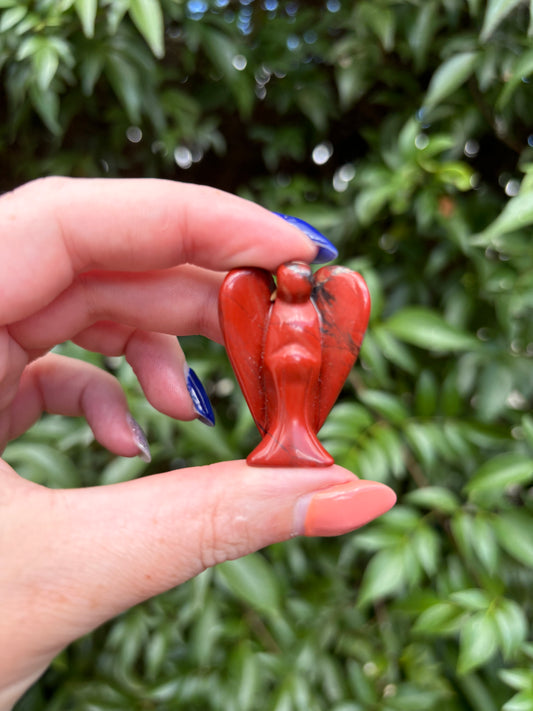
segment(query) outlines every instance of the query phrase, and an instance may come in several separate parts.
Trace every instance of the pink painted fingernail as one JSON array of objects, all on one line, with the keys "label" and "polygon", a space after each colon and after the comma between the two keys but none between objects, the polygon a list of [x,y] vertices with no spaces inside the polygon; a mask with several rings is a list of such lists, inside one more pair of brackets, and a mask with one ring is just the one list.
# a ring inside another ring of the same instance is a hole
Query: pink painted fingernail
[{"label": "pink painted fingernail", "polygon": [[295,510],[295,533],[310,536],[331,536],[340,535],[354,530],[366,524],[389,510],[396,501],[396,494],[387,486],[377,482],[357,479],[349,482],[331,487],[302,497],[297,503]]}]

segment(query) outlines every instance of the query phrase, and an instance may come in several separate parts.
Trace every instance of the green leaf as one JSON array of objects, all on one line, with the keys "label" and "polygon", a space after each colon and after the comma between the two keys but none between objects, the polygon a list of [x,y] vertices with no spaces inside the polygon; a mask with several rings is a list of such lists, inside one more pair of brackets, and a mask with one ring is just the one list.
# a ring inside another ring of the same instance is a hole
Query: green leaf
[{"label": "green leaf", "polygon": [[76,11],[81,22],[83,31],[86,37],[91,38],[94,36],[95,22],[97,10],[98,0],[75,0],[74,5]]},{"label": "green leaf", "polygon": [[261,554],[253,553],[245,557],[220,564],[217,568],[217,575],[236,597],[260,611],[279,611],[281,601],[279,585],[276,576]]},{"label": "green leaf", "polygon": [[456,161],[447,161],[436,163],[434,172],[437,178],[445,185],[450,185],[461,191],[469,191],[472,187],[471,179],[473,175],[473,171],[471,167],[464,162]]},{"label": "green leaf", "polygon": [[425,573],[429,576],[433,576],[437,568],[439,560],[439,553],[440,543],[439,538],[433,529],[426,525],[421,525],[415,532],[411,538],[411,544],[413,551]]},{"label": "green leaf", "polygon": [[380,447],[387,460],[388,466],[392,474],[396,477],[400,477],[405,470],[405,466],[404,447],[401,439],[398,433],[386,424],[382,424],[375,427],[372,432],[375,441],[378,447]]},{"label": "green leaf", "polygon": [[99,52],[95,51],[89,53],[83,58],[82,65],[82,87],[84,95],[88,96],[92,95],[95,85],[99,78],[104,67],[105,59],[103,55]]},{"label": "green leaf", "polygon": [[492,420],[499,415],[506,406],[506,402],[513,385],[513,373],[511,365],[496,362],[492,362],[485,367],[481,375],[479,382],[479,388],[476,399],[476,408],[479,412],[482,419],[488,421]]},{"label": "green leaf", "polygon": [[50,44],[43,42],[41,46],[32,57],[32,61],[35,68],[37,84],[40,91],[45,92],[50,85],[59,65],[59,58],[57,52],[54,47]]},{"label": "green leaf", "polygon": [[519,194],[508,201],[499,216],[486,228],[480,233],[472,237],[472,243],[475,245],[486,245],[492,243],[497,247],[504,248],[504,242],[498,239],[510,233],[516,231],[533,224],[533,191],[527,191]]},{"label": "green leaf", "polygon": [[129,15],[139,31],[150,47],[154,55],[158,58],[164,57],[164,25],[162,9],[159,0],[130,0],[129,11]]},{"label": "green leaf", "polygon": [[415,22],[409,27],[407,36],[409,44],[414,56],[417,68],[420,70],[424,63],[431,42],[438,27],[438,14],[437,3],[427,0],[419,6]]},{"label": "green leaf", "polygon": [[220,611],[213,598],[207,598],[203,607],[202,612],[196,619],[190,644],[190,652],[195,663],[203,667],[207,666],[211,660],[216,641],[221,634]]},{"label": "green leaf", "polygon": [[358,460],[360,469],[358,473],[363,479],[370,479],[381,482],[385,482],[388,478],[389,472],[389,461],[386,453],[383,448],[381,442],[368,435],[360,440],[360,450]]},{"label": "green leaf", "polygon": [[203,463],[205,463],[205,458],[220,460],[228,460],[236,458],[236,451],[232,448],[232,444],[226,432],[220,427],[213,428],[206,441],[205,430],[205,425],[197,420],[190,422],[183,422],[179,421],[175,424],[179,428],[182,437],[187,439],[190,445],[204,458]]},{"label": "green leaf", "polygon": [[449,602],[443,602],[432,605],[422,612],[416,621],[413,627],[413,631],[421,633],[441,635],[450,633],[459,630],[461,625],[461,621],[464,616],[464,612],[456,604]]},{"label": "green leaf", "polygon": [[15,56],[18,61],[25,59],[31,56],[38,51],[42,44],[41,37],[32,36],[22,39]]},{"label": "green leaf", "polygon": [[496,575],[500,559],[500,551],[493,528],[491,519],[481,512],[474,518],[474,522],[473,530],[474,534],[473,549],[478,559],[484,566],[487,571],[490,575]]},{"label": "green leaf", "polygon": [[522,80],[533,73],[533,50],[529,50],[520,55],[516,60],[512,67],[511,72],[512,76],[506,81],[502,91],[497,101],[497,108],[501,110],[506,106],[516,89],[521,84]]},{"label": "green leaf", "polygon": [[512,688],[519,691],[522,690],[528,690],[533,691],[533,669],[512,668],[514,669],[503,669],[499,670],[498,674],[502,681]]},{"label": "green leaf", "polygon": [[242,711],[252,711],[256,706],[258,695],[260,693],[261,673],[262,669],[259,657],[251,652],[248,648],[242,656],[242,664],[238,670],[238,678],[242,680],[240,684],[236,700],[238,709],[242,709]]},{"label": "green leaf", "polygon": [[489,0],[487,6],[480,35],[480,42],[486,42],[498,26],[512,10],[520,4],[521,0]]},{"label": "green leaf", "polygon": [[113,52],[108,54],[106,60],[105,71],[110,84],[112,88],[125,110],[130,121],[136,124],[140,122],[141,114],[142,91],[138,74],[136,70],[130,62],[118,53]]},{"label": "green leaf", "polygon": [[[302,113],[308,117],[319,131],[325,131],[327,127],[327,121],[328,117],[327,108],[329,103],[325,95],[324,88],[320,85],[313,85],[309,86],[304,86],[296,93],[295,100]],[[240,72],[241,76],[244,73]]]},{"label": "green leaf", "polygon": [[151,635],[144,648],[144,662],[146,669],[147,678],[151,680],[155,680],[165,662],[168,655],[169,643],[169,636],[166,632],[165,628],[159,628]]},{"label": "green leaf", "polygon": [[431,466],[434,462],[438,454],[438,443],[434,435],[432,428],[420,423],[411,421],[406,424],[405,433],[410,446],[413,451],[416,458],[423,466]]},{"label": "green leaf", "polygon": [[375,390],[364,390],[359,396],[361,400],[367,407],[376,411],[383,417],[391,422],[399,424],[404,422],[408,418],[408,413],[400,399],[392,394],[386,392]]},{"label": "green leaf", "polygon": [[458,659],[457,668],[459,674],[466,674],[485,663],[496,653],[498,640],[497,633],[497,629],[492,616],[483,612],[480,612],[473,615],[466,621],[461,629],[460,640],[460,650]]},{"label": "green leaf", "polygon": [[529,447],[533,449],[533,418],[531,415],[527,414],[522,417],[521,424],[525,439],[529,445]]},{"label": "green leaf", "polygon": [[128,458],[118,457],[104,467],[100,481],[101,484],[112,484],[124,481],[128,481],[138,476],[146,467],[146,463],[137,457]]},{"label": "green leaf", "polygon": [[362,226],[369,226],[389,200],[393,198],[396,192],[396,187],[392,183],[392,175],[387,171],[382,171],[386,173],[386,179],[380,184],[376,184],[366,189],[361,190],[357,196],[355,203],[355,212],[358,219]]},{"label": "green leaf", "polygon": [[533,708],[533,691],[528,690],[518,693],[502,706],[502,711],[531,711]]},{"label": "green leaf", "polygon": [[490,500],[500,497],[508,487],[525,483],[533,479],[533,459],[523,454],[510,452],[498,455],[494,457],[480,467],[466,486],[465,489],[473,500],[478,500],[489,494]]},{"label": "green leaf", "polygon": [[375,5],[369,2],[360,3],[359,10],[359,20],[373,32],[374,32],[382,45],[385,52],[390,52],[394,48],[395,28],[396,17],[389,7],[381,5]]},{"label": "green leaf", "polygon": [[444,423],[443,432],[444,441],[443,442],[447,450],[454,460],[458,460],[465,463],[469,461],[471,452],[469,444],[466,440],[462,428],[461,423],[448,421]]},{"label": "green leaf", "polygon": [[130,0],[113,0],[111,4],[108,6],[106,18],[107,30],[109,35],[115,35],[126,13],[128,12],[130,4]]},{"label": "green leaf", "polygon": [[359,355],[361,364],[365,367],[370,368],[375,375],[378,384],[382,386],[386,385],[388,381],[388,365],[382,351],[378,345],[374,332],[366,333]]},{"label": "green leaf", "polygon": [[409,493],[405,498],[408,503],[438,511],[445,514],[452,514],[459,508],[459,501],[453,492],[443,487],[435,486],[428,486]]},{"label": "green leaf", "polygon": [[455,592],[450,595],[450,599],[465,609],[473,611],[484,611],[488,609],[492,601],[492,597],[486,592],[477,588],[472,588]]},{"label": "green leaf", "polygon": [[150,688],[145,691],[146,698],[151,702],[155,702],[154,705],[167,705],[175,699],[176,699],[182,685],[182,680],[178,678],[179,679],[173,679],[167,680]]},{"label": "green leaf", "polygon": [[517,560],[527,566],[533,569],[533,516],[523,511],[514,510],[509,512],[505,512],[499,515],[494,518],[494,528],[500,544],[507,552]]},{"label": "green leaf", "polygon": [[25,443],[19,440],[11,443],[7,446],[3,454],[3,458],[19,471],[21,475],[35,482],[54,488],[69,488],[75,483],[73,464],[67,456],[57,451],[56,447],[47,444],[35,442]]},{"label": "green leaf", "polygon": [[60,108],[59,99],[56,93],[50,90],[43,91],[37,86],[30,87],[30,97],[33,105],[43,122],[52,134],[59,135],[62,133],[62,128],[59,122],[59,112]]},{"label": "green leaf", "polygon": [[364,69],[354,62],[346,67],[336,65],[335,70],[336,84],[339,95],[341,107],[345,110],[349,109],[364,93],[368,86],[369,82]]},{"label": "green leaf", "polygon": [[[428,138],[429,142],[425,148],[421,149],[418,155],[420,163],[424,166],[428,158],[433,158],[438,155],[453,148],[454,144],[453,138],[446,134],[436,134]],[[455,162],[446,161],[441,165],[444,167],[450,164],[455,165]],[[433,167],[435,164],[432,162],[428,162],[428,165]]]},{"label": "green leaf", "polygon": [[14,27],[25,17],[29,8],[19,5],[10,8],[3,12],[0,18],[0,32],[6,32]]},{"label": "green leaf", "polygon": [[[385,328],[380,325],[373,328],[372,333],[376,342],[386,359],[393,363],[407,372],[413,374],[417,373],[419,367],[407,346],[396,338]],[[363,346],[366,341],[366,336],[363,342]],[[372,297],[373,301],[374,304],[374,297]]]},{"label": "green leaf", "polygon": [[367,527],[359,532],[355,541],[356,548],[373,552],[386,547],[392,547],[401,545],[403,538],[403,534],[389,529],[381,524],[371,527]]},{"label": "green leaf", "polygon": [[409,574],[405,563],[404,544],[390,549],[382,550],[373,557],[365,571],[359,593],[358,606],[363,606],[373,601],[379,600],[393,593],[397,593],[406,586],[409,580]]},{"label": "green leaf", "polygon": [[417,415],[423,417],[429,417],[435,413],[437,401],[437,383],[434,374],[429,370],[423,370],[420,374],[416,383],[415,396],[415,410]]},{"label": "green leaf", "polygon": [[470,513],[460,508],[455,514],[451,520],[451,531],[461,554],[468,561],[472,559],[474,540],[475,540],[474,527],[474,518]]},{"label": "green leaf", "polygon": [[504,658],[509,659],[512,655],[516,654],[527,637],[528,633],[528,621],[524,612],[520,605],[513,600],[502,598],[495,610],[494,617],[499,637],[499,644],[503,652]]},{"label": "green leaf", "polygon": [[25,17],[14,26],[12,31],[17,36],[21,37],[28,34],[33,31],[39,31],[42,21],[41,17],[35,12],[28,12]]},{"label": "green leaf", "polygon": [[421,517],[419,512],[406,506],[399,505],[387,512],[382,521],[386,526],[399,532],[411,534],[420,524]]},{"label": "green leaf", "polygon": [[432,77],[430,81],[428,89],[424,102],[424,107],[427,109],[432,108],[463,85],[473,72],[476,66],[478,59],[478,52],[464,52],[455,55],[441,64]]},{"label": "green leaf", "polygon": [[478,348],[478,342],[476,338],[447,323],[439,313],[423,307],[413,306],[398,311],[385,322],[385,326],[399,339],[425,349],[441,352],[459,350],[470,350]]},{"label": "green leaf", "polygon": [[354,436],[371,426],[373,422],[373,418],[366,408],[354,402],[346,402],[338,402],[333,408],[320,431],[321,439],[344,439],[353,442]]},{"label": "green leaf", "polygon": [[242,115],[247,118],[250,114],[253,104],[253,90],[250,86],[246,72],[237,70],[233,63],[235,56],[241,52],[235,43],[223,33],[206,25],[200,26],[203,45],[204,50],[216,69],[223,77],[230,89]]},{"label": "green leaf", "polygon": [[[445,415],[449,417],[456,417],[462,410],[464,406],[462,395],[459,388],[458,379],[458,374],[454,368],[448,375],[441,384],[440,393],[441,397],[440,408]],[[462,432],[453,432],[450,436],[456,438],[461,438]],[[447,425],[453,429],[452,424]]]}]

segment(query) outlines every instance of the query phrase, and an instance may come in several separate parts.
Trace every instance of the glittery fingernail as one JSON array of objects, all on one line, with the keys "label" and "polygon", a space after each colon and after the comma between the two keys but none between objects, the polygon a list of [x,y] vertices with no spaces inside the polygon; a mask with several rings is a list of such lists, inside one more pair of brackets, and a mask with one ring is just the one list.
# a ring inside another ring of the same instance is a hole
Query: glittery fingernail
[{"label": "glittery fingernail", "polygon": [[151,455],[147,439],[145,434],[138,422],[134,419],[132,415],[128,413],[127,418],[128,425],[132,434],[133,439],[139,451],[138,455],[141,460],[147,463],[151,462]]}]

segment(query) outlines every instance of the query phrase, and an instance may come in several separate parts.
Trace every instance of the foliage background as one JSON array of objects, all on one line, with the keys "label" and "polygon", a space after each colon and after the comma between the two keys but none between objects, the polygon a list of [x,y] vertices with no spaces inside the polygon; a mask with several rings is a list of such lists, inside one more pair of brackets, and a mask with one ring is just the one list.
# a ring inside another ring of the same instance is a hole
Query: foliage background
[{"label": "foliage background", "polygon": [[[341,262],[363,272],[373,298],[372,317],[361,358],[320,436],[339,462],[361,476],[386,481],[398,491],[399,504],[391,513],[359,532],[333,540],[295,540],[208,571],[192,582],[134,609],[68,648],[19,704],[17,710],[181,709],[297,711],[426,710],[526,711],[533,708],[533,644],[531,638],[533,567],[533,416],[533,251],[529,229],[533,220],[533,42],[533,9],[518,0],[302,1],[260,0],[0,0],[0,191],[50,173],[89,176],[155,176],[214,185],[311,221],[339,246]],[[219,421],[208,437],[200,424],[172,422],[147,406],[127,365],[64,345],[64,351],[112,370],[124,384],[135,416],[147,430],[153,453],[152,464],[113,458],[94,443],[85,423],[48,416],[6,450],[6,458],[26,476],[54,487],[114,482],[157,471],[246,455],[256,435],[221,349],[196,337],[183,341],[189,359],[208,387]]]}]

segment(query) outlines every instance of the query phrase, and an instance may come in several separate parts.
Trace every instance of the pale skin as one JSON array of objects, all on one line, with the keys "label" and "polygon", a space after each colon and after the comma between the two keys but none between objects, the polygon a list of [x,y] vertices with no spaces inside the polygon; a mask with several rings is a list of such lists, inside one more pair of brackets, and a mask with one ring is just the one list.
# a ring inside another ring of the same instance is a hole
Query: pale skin
[{"label": "pale skin", "polygon": [[[129,426],[127,401],[116,379],[87,363],[48,353],[53,346],[69,339],[89,350],[127,357],[150,404],[169,417],[191,421],[196,415],[183,378],[185,359],[175,336],[198,333],[221,343],[217,307],[218,289],[227,269],[244,265],[275,270],[280,263],[295,259],[311,262],[318,248],[300,231],[257,205],[210,188],[155,180],[75,180],[48,177],[0,197],[0,449],[29,428],[44,411],[86,418],[100,444],[118,456],[135,456],[140,453]],[[55,655],[73,640],[135,604],[184,582],[207,567],[303,533],[307,496],[355,479],[352,473],[337,466],[320,469],[253,469],[241,461],[164,473],[122,484],[78,490],[50,490],[21,478],[4,460],[0,460],[0,709],[6,711],[45,670]]]}]

